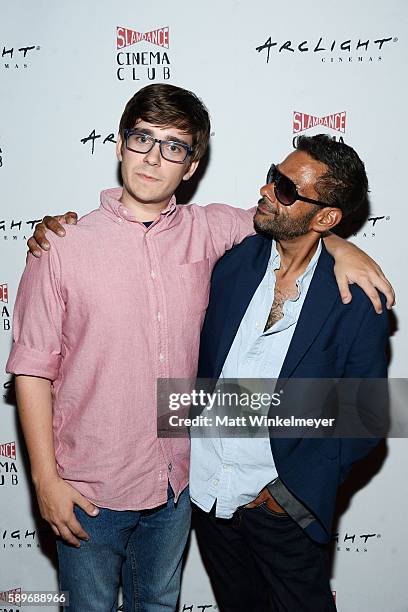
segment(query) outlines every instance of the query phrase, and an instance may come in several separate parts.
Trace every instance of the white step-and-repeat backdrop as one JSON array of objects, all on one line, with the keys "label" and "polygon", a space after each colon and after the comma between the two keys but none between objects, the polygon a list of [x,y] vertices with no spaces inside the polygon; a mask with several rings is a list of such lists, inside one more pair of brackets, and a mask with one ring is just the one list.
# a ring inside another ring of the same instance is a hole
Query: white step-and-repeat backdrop
[{"label": "white step-and-repeat backdrop", "polygon": [[[408,8],[405,0],[282,2],[274,0],[232,0],[193,2],[187,0],[144,2],[133,0],[73,0],[64,2],[18,0],[0,3],[0,194],[0,362],[2,395],[0,436],[0,612],[19,609],[1,601],[8,590],[52,590],[57,587],[53,543],[39,520],[32,494],[23,442],[18,428],[10,378],[3,372],[11,343],[11,321],[16,292],[25,261],[26,240],[43,214],[74,210],[81,214],[97,207],[100,189],[119,184],[114,142],[123,106],[137,89],[152,82],[169,82],[193,90],[204,100],[212,116],[211,153],[201,180],[179,196],[183,202],[226,202],[245,208],[255,203],[269,164],[281,160],[291,149],[294,136],[324,132],[355,147],[366,164],[371,190],[371,208],[368,220],[349,238],[378,260],[397,290],[397,306],[393,313],[391,345],[391,376],[405,377],[408,351],[403,332],[408,323],[408,293],[406,281],[408,207],[406,123],[407,111],[407,60]],[[408,543],[407,440],[391,438],[367,463],[361,464],[339,499],[339,518],[333,534],[332,586],[340,612],[408,612],[406,576]],[[192,535],[184,574],[180,610],[194,612],[218,609]],[[404,384],[397,403],[405,411]]]}]

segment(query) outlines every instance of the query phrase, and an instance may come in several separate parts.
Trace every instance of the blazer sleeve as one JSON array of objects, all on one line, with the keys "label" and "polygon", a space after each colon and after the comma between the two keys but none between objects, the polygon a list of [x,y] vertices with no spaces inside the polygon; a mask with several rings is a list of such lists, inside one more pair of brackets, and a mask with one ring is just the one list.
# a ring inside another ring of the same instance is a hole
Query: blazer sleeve
[{"label": "blazer sleeve", "polygon": [[[359,330],[352,344],[347,357],[344,377],[341,382],[340,392],[341,396],[339,418],[343,420],[340,429],[343,436],[340,440],[340,453],[341,481],[345,478],[353,463],[365,457],[380,441],[386,433],[389,426],[388,383],[387,376],[387,351],[389,330],[388,315],[383,297],[383,313],[379,315],[374,310],[371,303],[367,300],[363,313]],[[364,437],[365,432],[368,436]]]}]

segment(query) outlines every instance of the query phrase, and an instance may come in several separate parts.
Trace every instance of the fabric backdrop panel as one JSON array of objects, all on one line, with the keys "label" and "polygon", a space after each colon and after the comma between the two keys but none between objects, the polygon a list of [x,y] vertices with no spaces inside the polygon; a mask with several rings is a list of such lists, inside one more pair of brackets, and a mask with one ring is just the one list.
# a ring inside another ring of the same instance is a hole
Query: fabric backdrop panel
[{"label": "fabric backdrop panel", "polygon": [[[34,222],[45,214],[75,210],[81,215],[98,206],[100,189],[120,184],[114,144],[123,107],[136,90],[152,82],[168,82],[194,90],[208,106],[212,120],[211,148],[201,178],[180,193],[180,202],[228,202],[244,209],[256,203],[270,163],[281,161],[292,149],[295,136],[324,132],[355,147],[365,162],[370,184],[370,212],[368,220],[352,230],[350,238],[378,261],[397,290],[397,306],[393,311],[390,372],[393,377],[406,377],[408,346],[403,340],[408,321],[408,291],[406,287],[407,217],[405,180],[407,163],[405,139],[408,8],[404,0],[344,2],[293,2],[228,0],[198,3],[157,1],[153,3],[76,0],[65,2],[17,0],[0,6],[0,178],[1,200],[0,225],[0,360],[2,392],[0,479],[0,593],[19,588],[26,590],[53,590],[58,588],[52,538],[38,518],[9,376],[3,372],[11,344],[11,321],[19,279],[25,264],[26,240],[32,233]],[[339,518],[333,533],[332,586],[340,612],[407,612],[406,577],[408,534],[405,526],[408,504],[405,474],[408,457],[406,439],[391,439],[363,464],[339,497]],[[180,610],[193,612],[217,609],[193,533],[183,578]],[[397,409],[405,413],[406,388],[403,383],[392,395]]]}]

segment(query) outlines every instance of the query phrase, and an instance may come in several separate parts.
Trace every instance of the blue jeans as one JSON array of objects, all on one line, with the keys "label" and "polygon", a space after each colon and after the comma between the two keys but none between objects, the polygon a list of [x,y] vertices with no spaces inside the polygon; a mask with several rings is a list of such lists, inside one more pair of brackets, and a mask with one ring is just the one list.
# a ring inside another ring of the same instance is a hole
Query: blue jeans
[{"label": "blue jeans", "polygon": [[70,605],[66,609],[72,612],[114,612],[117,607],[118,589],[122,572],[124,607],[124,612],[167,612],[176,610],[180,587],[182,557],[189,532],[191,517],[191,509],[188,489],[184,490],[175,505],[170,487],[168,503],[153,510],[135,511],[117,511],[101,508],[98,517],[91,517],[75,506],[75,513],[79,521],[90,537],[89,543],[82,541],[80,548],[73,547],[61,540],[57,540],[60,590],[69,591]]}]

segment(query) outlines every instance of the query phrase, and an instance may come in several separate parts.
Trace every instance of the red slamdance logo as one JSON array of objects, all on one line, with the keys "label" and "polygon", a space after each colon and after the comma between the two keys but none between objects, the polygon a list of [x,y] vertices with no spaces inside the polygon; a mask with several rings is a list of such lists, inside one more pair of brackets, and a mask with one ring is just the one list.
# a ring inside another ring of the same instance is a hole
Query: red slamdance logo
[{"label": "red slamdance logo", "polygon": [[135,44],[141,42],[148,42],[154,45],[166,48],[169,48],[169,27],[160,28],[152,31],[144,32],[140,32],[130,29],[122,27],[117,27],[116,30],[117,37],[116,41],[117,49],[121,49]]},{"label": "red slamdance logo", "polygon": [[3,303],[8,303],[8,285],[6,284],[1,284],[0,287],[0,301],[5,302]]},{"label": "red slamdance logo", "polygon": [[320,125],[339,132],[345,133],[346,123],[346,112],[342,112],[320,117],[307,114],[296,111],[293,111],[293,133],[298,133]]},{"label": "red slamdance logo", "polygon": [[7,591],[0,591],[0,602],[5,602],[7,603],[11,601],[9,600],[14,598],[12,597],[16,595],[21,595],[21,587],[17,587],[19,588],[10,589]]},{"label": "red slamdance logo", "polygon": [[10,442],[6,443],[0,444],[0,456],[2,456],[11,459],[16,460],[16,442]]}]

